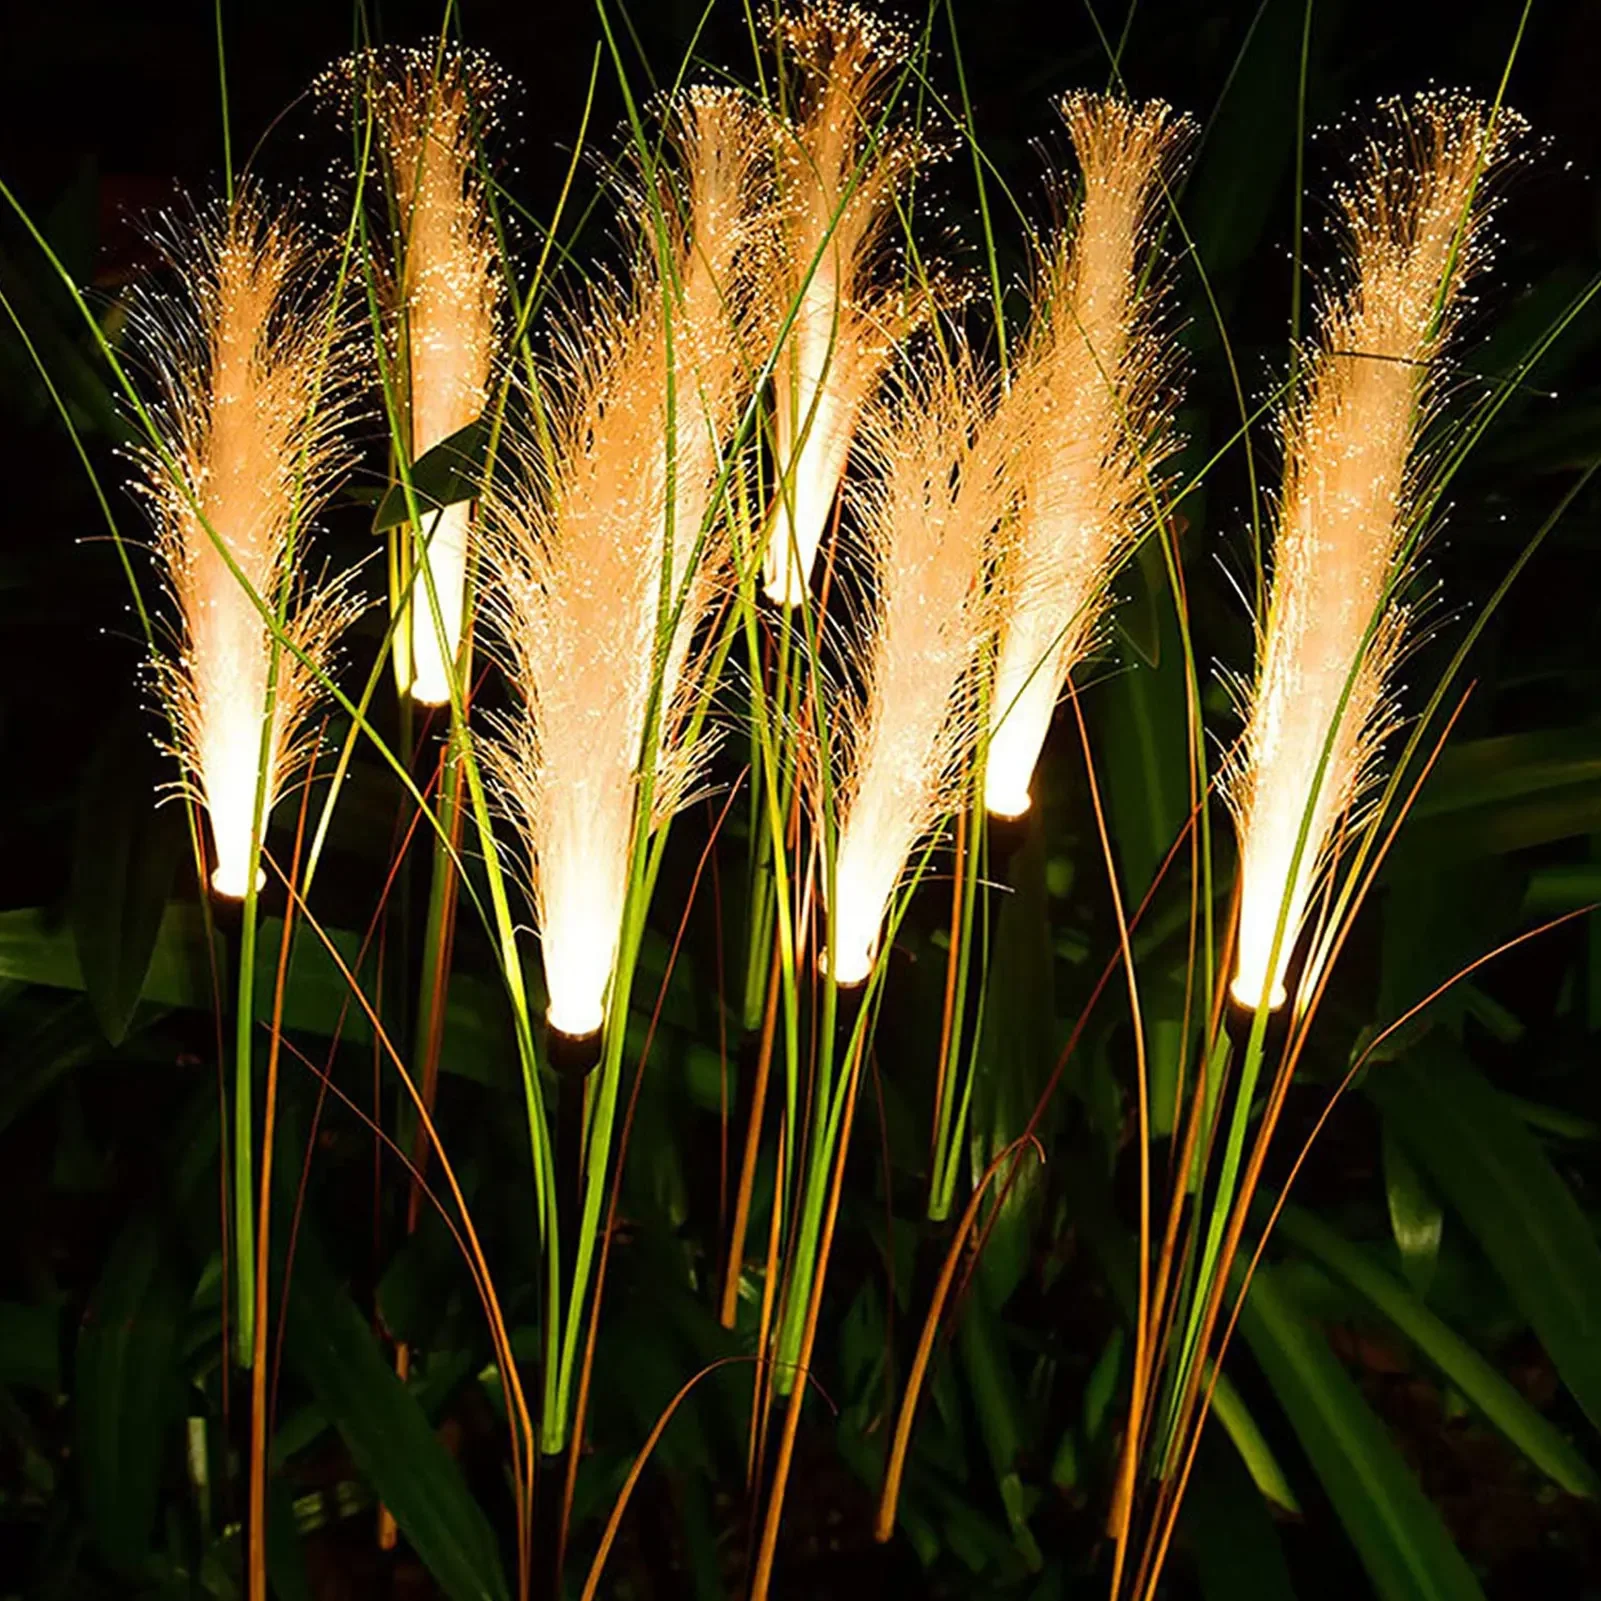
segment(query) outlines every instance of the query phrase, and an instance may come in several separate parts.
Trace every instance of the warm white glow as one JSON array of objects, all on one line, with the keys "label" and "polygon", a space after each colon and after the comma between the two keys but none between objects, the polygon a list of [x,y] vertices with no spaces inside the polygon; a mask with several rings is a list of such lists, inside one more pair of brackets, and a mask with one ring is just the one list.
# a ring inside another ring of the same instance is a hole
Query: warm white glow
[{"label": "warm white glow", "polygon": [[[730,582],[732,539],[715,497],[724,446],[749,395],[756,319],[765,314],[750,291],[748,259],[765,147],[765,125],[741,94],[695,89],[670,109],[669,134],[688,196],[680,235],[678,213],[668,214],[674,260],[659,262],[651,218],[638,217],[631,282],[602,285],[553,314],[550,363],[541,378],[542,431],[511,423],[503,440],[506,471],[480,501],[484,617],[513,693],[512,710],[493,724],[483,747],[497,791],[525,846],[553,1024],[578,1036],[600,1026],[622,925],[641,803],[641,766],[648,761],[653,778],[647,827],[672,815],[693,789],[704,747],[689,737],[689,718],[707,662],[693,642]],[[677,620],[667,641],[660,640],[664,576]]]},{"label": "warm white glow", "polygon": [[[458,502],[423,518],[426,571],[417,571],[411,597],[411,656],[415,672],[410,691],[411,699],[426,707],[449,704],[451,684],[462,635],[470,505]],[[426,586],[430,574],[433,582],[433,596]],[[440,648],[443,623],[444,649]],[[439,615],[435,617],[435,597]]]},{"label": "warm white glow", "polygon": [[1484,173],[1504,152],[1510,121],[1489,141],[1485,109],[1458,97],[1426,94],[1409,109],[1393,107],[1390,135],[1371,144],[1360,180],[1342,195],[1350,265],[1349,281],[1322,307],[1318,343],[1306,366],[1298,407],[1283,420],[1286,468],[1274,534],[1269,604],[1255,681],[1243,694],[1247,726],[1224,780],[1240,840],[1241,904],[1237,984],[1252,1005],[1267,990],[1280,995],[1321,874],[1327,870],[1340,824],[1360,805],[1395,717],[1387,683],[1405,636],[1409,612],[1397,597],[1414,550],[1417,448],[1430,414],[1433,371],[1468,276],[1483,260]]},{"label": "warm white glow", "polygon": [[985,785],[985,808],[989,815],[1001,821],[1014,821],[1026,815],[1032,806],[1032,796],[1026,787],[1019,789],[1002,781],[991,771],[987,771]]},{"label": "warm white glow", "polygon": [[[1230,984],[1230,994],[1237,1004],[1252,1011],[1260,1009],[1264,997],[1265,975],[1258,974],[1254,980],[1243,971]],[[1282,985],[1277,985],[1266,999],[1266,1009],[1271,1012],[1281,1008],[1287,999],[1287,989]]]},{"label": "warm white glow", "polygon": [[[211,877],[213,892],[222,899],[241,900],[246,898],[249,884],[248,857],[231,854],[225,858],[220,853]],[[265,887],[266,873],[258,868],[255,886],[258,893]],[[245,840],[248,847],[248,832]]]},{"label": "warm white glow", "polygon": [[592,990],[586,995],[565,995],[559,998],[553,991],[547,1012],[548,1023],[562,1034],[574,1039],[580,1039],[595,1035],[604,1024],[604,989],[597,994]]},{"label": "warm white glow", "polygon": [[[170,218],[157,238],[181,282],[171,297],[141,290],[132,299],[131,337],[152,380],[162,447],[139,454],[139,486],[151,511],[157,550],[177,613],[178,651],[157,656],[155,669],[187,787],[208,813],[216,857],[215,887],[220,895],[242,897],[249,883],[250,844],[260,796],[263,822],[287,778],[308,757],[307,718],[318,697],[312,664],[322,664],[357,608],[346,584],[305,577],[309,525],[351,458],[345,436],[362,372],[348,323],[314,287],[326,262],[290,216],[270,214],[248,185],[231,206]],[[288,646],[277,648],[260,606],[283,609]]]},{"label": "warm white glow", "polygon": [[837,0],[809,0],[781,13],[777,24],[796,110],[793,123],[775,123],[781,240],[771,257],[764,294],[794,317],[774,368],[776,489],[765,534],[763,590],[768,599],[791,608],[804,602],[862,413],[896,345],[929,311],[927,295],[907,292],[898,275],[884,271],[883,242],[896,217],[895,199],[926,152],[910,129],[883,125],[884,100],[910,50],[906,35],[872,15]]},{"label": "warm white glow", "polygon": [[[481,58],[470,54],[409,51],[382,58],[400,69],[372,86],[389,180],[394,191],[400,300],[403,307],[412,457],[417,459],[480,417],[487,403],[497,344],[496,316],[502,290],[492,227],[478,166],[482,141],[500,86]],[[471,521],[466,502],[423,514],[414,540],[419,566],[411,592],[410,649],[413,668],[412,698],[422,705],[445,705],[465,629],[465,583]]]},{"label": "warm white glow", "polygon": [[832,932],[834,943],[831,971],[837,985],[850,988],[866,981],[872,970],[884,909],[884,902],[875,910],[870,909],[864,900],[857,904],[848,896],[842,896]]},{"label": "warm white glow", "polygon": [[999,575],[1006,605],[999,635],[986,766],[986,807],[999,816],[1021,811],[1060,695],[1072,671],[1098,644],[1112,579],[1151,522],[1163,461],[1173,452],[1171,342],[1159,336],[1160,280],[1148,258],[1148,223],[1190,125],[1159,101],[1136,105],[1113,95],[1076,94],[1061,103],[1079,165],[1083,196],[1075,218],[1042,245],[1036,262],[1033,312],[1014,378],[993,424],[1016,489],[1016,512]]},{"label": "warm white glow", "polygon": [[873,598],[852,676],[862,684],[861,700],[843,691],[833,748],[840,825],[830,904],[834,973],[839,982],[860,982],[870,970],[885,916],[912,854],[960,795],[963,774],[977,740],[974,675],[993,625],[993,600],[985,580],[992,532],[1002,517],[1004,484],[996,465],[976,443],[985,394],[966,356],[959,354],[954,369],[932,356],[891,383],[864,418],[860,444],[871,470],[852,490],[871,569]]},{"label": "warm white glow", "polygon": [[[997,663],[993,700],[1000,720],[992,726],[985,762],[985,805],[989,814],[1011,819],[1025,814],[1030,807],[1030,783],[1052,719],[1059,686],[1052,672],[1042,669],[1028,677],[1027,644],[1008,650],[1004,642]],[[1018,641],[1024,630],[1013,628],[1005,637],[1007,642]]]},{"label": "warm white glow", "polygon": [[[825,258],[807,289],[791,333],[794,393],[782,397],[777,408],[778,460],[785,465],[770,520],[763,581],[764,595],[778,604],[794,607],[803,604],[844,471],[856,415],[849,383],[829,382],[839,311],[837,279],[830,260]],[[841,351],[838,358],[842,370],[850,364],[853,353]]]}]

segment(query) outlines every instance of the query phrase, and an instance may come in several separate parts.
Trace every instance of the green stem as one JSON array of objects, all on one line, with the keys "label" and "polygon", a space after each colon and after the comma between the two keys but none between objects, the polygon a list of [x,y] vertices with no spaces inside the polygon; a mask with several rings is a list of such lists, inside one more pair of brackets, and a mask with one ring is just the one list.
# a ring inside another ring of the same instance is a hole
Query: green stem
[{"label": "green stem", "polygon": [[255,1252],[252,1034],[257,911],[253,855],[250,888],[243,905],[237,944],[237,982],[234,1037],[235,1077],[233,1154],[236,1306],[235,1349],[238,1365],[248,1369],[252,1359],[255,1312]]}]

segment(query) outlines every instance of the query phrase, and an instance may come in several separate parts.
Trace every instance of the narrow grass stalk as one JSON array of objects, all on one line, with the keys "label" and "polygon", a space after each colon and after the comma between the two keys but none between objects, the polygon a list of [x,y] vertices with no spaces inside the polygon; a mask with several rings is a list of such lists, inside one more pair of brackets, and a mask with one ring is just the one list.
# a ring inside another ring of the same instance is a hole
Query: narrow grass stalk
[{"label": "narrow grass stalk", "polygon": [[[763,315],[747,289],[751,255],[765,235],[756,225],[762,144],[752,108],[734,92],[695,90],[668,111],[683,187],[669,194],[653,169],[647,172],[627,286],[592,285],[557,325],[551,359],[530,401],[538,431],[507,431],[508,479],[485,496],[486,612],[515,693],[514,711],[491,725],[486,751],[497,790],[525,845],[553,1027],[574,1038],[596,1033],[605,1021],[608,993],[627,996],[633,963],[629,942],[649,835],[690,795],[705,747],[690,731],[712,653],[699,634],[723,585],[729,562],[727,531],[716,501],[728,476],[722,452],[734,431],[750,371],[746,355]],[[584,1242],[610,1142],[622,1034],[612,1029],[588,1121]],[[570,1369],[584,1274],[575,1273],[559,1354],[547,1366],[545,1449],[559,1449],[566,1433],[563,1376]]]}]

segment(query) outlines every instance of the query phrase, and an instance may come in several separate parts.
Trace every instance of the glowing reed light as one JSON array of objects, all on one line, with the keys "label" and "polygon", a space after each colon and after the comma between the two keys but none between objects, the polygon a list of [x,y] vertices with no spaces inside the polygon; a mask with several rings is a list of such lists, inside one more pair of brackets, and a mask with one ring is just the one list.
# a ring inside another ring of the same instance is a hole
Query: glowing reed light
[{"label": "glowing reed light", "polygon": [[[397,213],[400,303],[404,313],[412,458],[416,459],[480,417],[487,401],[497,345],[497,313],[502,294],[491,219],[477,163],[501,84],[481,57],[454,52],[437,58],[420,49],[377,58],[394,70],[373,84],[372,93]],[[424,515],[417,536],[420,567],[410,596],[411,697],[422,705],[446,704],[464,630],[471,508],[463,501]]]},{"label": "glowing reed light", "polygon": [[788,607],[802,604],[841,481],[858,419],[895,346],[927,312],[926,303],[876,281],[895,199],[929,151],[908,129],[879,129],[886,97],[909,54],[907,37],[862,10],[830,0],[816,0],[782,16],[777,26],[785,61],[796,69],[797,120],[777,128],[784,242],[769,291],[775,304],[796,314],[775,368],[777,493],[770,512],[763,580],[766,597]]},{"label": "glowing reed light", "polygon": [[[319,284],[326,257],[289,216],[270,217],[248,185],[231,206],[165,219],[154,239],[178,281],[171,293],[143,288],[130,300],[130,334],[154,382],[150,411],[160,438],[137,450],[138,482],[154,525],[156,550],[177,610],[175,650],[154,661],[156,685],[170,717],[175,751],[187,785],[208,814],[215,854],[212,886],[221,897],[242,898],[249,888],[259,786],[263,791],[262,826],[284,784],[311,755],[306,721],[316,702],[315,667],[327,664],[335,640],[360,607],[344,580],[313,581],[304,568],[307,527],[353,458],[345,439],[361,367],[348,323]],[[286,640],[274,666],[273,636],[249,590],[272,612],[287,598]]]},{"label": "glowing reed light", "polygon": [[1299,400],[1282,422],[1285,439],[1284,484],[1274,528],[1272,578],[1254,685],[1236,688],[1246,713],[1245,734],[1224,776],[1240,840],[1241,904],[1235,996],[1244,1005],[1283,1005],[1291,958],[1342,819],[1361,803],[1397,715],[1387,685],[1405,637],[1410,612],[1398,597],[1416,552],[1418,491],[1430,464],[1417,447],[1434,408],[1437,359],[1459,311],[1464,283],[1486,260],[1485,225],[1493,206],[1484,173],[1502,162],[1521,123],[1503,110],[1492,126],[1485,108],[1458,95],[1432,94],[1383,108],[1387,126],[1370,141],[1358,181],[1340,193],[1348,281],[1321,306],[1318,342],[1307,358]]},{"label": "glowing reed light", "polygon": [[[591,285],[555,322],[550,369],[539,376],[545,433],[513,432],[507,446],[513,470],[482,501],[486,615],[514,693],[514,710],[491,726],[487,754],[499,795],[527,850],[553,1025],[580,1035],[600,1026],[620,935],[644,772],[651,773],[651,822],[660,822],[684,803],[705,752],[688,738],[687,715],[700,694],[706,661],[694,637],[729,578],[729,532],[714,500],[722,454],[748,392],[763,312],[751,287],[752,255],[772,230],[761,209],[762,123],[751,104],[732,92],[695,90],[668,113],[680,182],[660,210],[670,235],[668,263],[659,262],[652,215],[640,196],[631,283]],[[664,639],[659,629],[664,572],[677,618]]]},{"label": "glowing reed light", "polygon": [[1016,523],[1001,565],[1006,608],[1000,631],[985,772],[985,808],[999,818],[1017,818],[1029,810],[1032,775],[1067,677],[1097,644],[1112,577],[1150,525],[1160,466],[1173,449],[1173,342],[1160,337],[1160,285],[1143,261],[1151,217],[1192,125],[1158,101],[1136,106],[1112,96],[1077,94],[1060,104],[1082,172],[1083,193],[1073,222],[1038,247],[1033,310],[1028,338],[994,425],[1004,438],[1018,497]]},{"label": "glowing reed light", "polygon": [[831,969],[839,984],[859,984],[871,970],[886,914],[912,853],[956,800],[977,737],[975,677],[995,620],[987,569],[1005,495],[1002,473],[979,424],[986,392],[964,353],[952,365],[926,361],[894,379],[863,418],[860,442],[873,473],[850,491],[862,529],[873,599],[862,634],[850,647],[861,692],[839,691],[831,738],[839,823],[830,912]]}]

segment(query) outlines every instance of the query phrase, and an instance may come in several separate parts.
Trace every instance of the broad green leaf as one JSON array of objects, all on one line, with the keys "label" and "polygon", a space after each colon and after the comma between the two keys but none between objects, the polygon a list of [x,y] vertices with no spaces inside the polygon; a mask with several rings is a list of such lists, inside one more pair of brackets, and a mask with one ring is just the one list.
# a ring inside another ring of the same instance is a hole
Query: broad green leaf
[{"label": "broad green leaf", "polygon": [[1440,756],[1408,818],[1408,828],[1454,813],[1539,794],[1566,786],[1601,782],[1601,724],[1586,723],[1578,726],[1472,740],[1449,746]]},{"label": "broad green leaf", "polygon": [[367,1322],[331,1274],[314,1240],[303,1232],[296,1255],[286,1334],[286,1358],[340,1432],[358,1469],[390,1512],[423,1563],[451,1601],[507,1601],[508,1591],[498,1558],[494,1535],[482,1509],[471,1496],[457,1464],[442,1445],[419,1406],[392,1371]]},{"label": "broad green leaf", "polygon": [[1387,1202],[1392,1232],[1406,1274],[1419,1298],[1425,1296],[1437,1266],[1443,1230],[1443,1210],[1436,1194],[1417,1171],[1393,1131],[1386,1126],[1382,1146]]},{"label": "broad green leaf", "polygon": [[156,1512],[166,1432],[179,1398],[176,1352],[183,1297],[171,1262],[171,1243],[154,1219],[142,1217],[130,1224],[116,1242],[86,1309],[77,1342],[74,1384],[76,1450],[93,1537],[106,1561],[117,1571],[131,1576],[144,1568]]},{"label": "broad green leaf", "polygon": [[1315,1216],[1291,1204],[1283,1209],[1277,1227],[1278,1233],[1314,1257],[1392,1323],[1455,1388],[1538,1467],[1569,1493],[1594,1498],[1601,1490],[1601,1480],[1576,1449],[1546,1418],[1536,1411],[1486,1359],[1362,1249],[1349,1242]]},{"label": "broad green leaf", "polygon": [[[510,1025],[504,1002],[495,986],[466,974],[453,977],[441,1056],[442,1070],[488,1083],[500,1082],[498,1067],[511,1058]],[[364,1043],[372,1039],[365,1012],[351,996],[348,984],[316,935],[303,928],[292,957],[284,1013],[284,1027],[329,1037],[336,1031],[347,1042]],[[165,910],[139,997],[149,1004],[210,1011],[215,1004],[202,922],[198,908],[173,901]],[[71,933],[41,908],[17,908],[0,913],[0,976],[52,987],[83,990],[86,984]],[[265,918],[259,934],[255,1002],[257,1019],[271,1020],[281,919]],[[353,969],[361,941],[352,931],[324,930]],[[365,984],[371,977],[365,965],[357,973]]]},{"label": "broad green leaf", "polygon": [[277,1601],[313,1601],[300,1542],[293,1498],[286,1480],[274,1473],[267,1482],[267,1531],[265,1550],[268,1579]]},{"label": "broad green leaf", "polygon": [[60,1394],[61,1386],[60,1342],[62,1319],[60,1308],[53,1306],[0,1302],[0,1385],[36,1388],[50,1395]]},{"label": "broad green leaf", "polygon": [[[415,503],[424,516],[426,533],[427,514],[449,505],[477,498],[483,479],[491,430],[481,417],[446,438],[419,457],[412,465],[411,479]],[[391,486],[380,503],[374,519],[374,533],[382,533],[411,521],[405,486],[398,483]]]},{"label": "broad green leaf", "polygon": [[1593,1425],[1601,1428],[1601,1246],[1571,1190],[1561,1179],[1525,1122],[1449,1041],[1431,1033],[1405,1060],[1380,1065],[1366,1079],[1365,1090],[1476,1238]]},{"label": "broad green leaf", "polygon": [[[1268,0],[1243,12],[1241,50],[1227,90],[1218,105],[1197,159],[1197,170],[1185,196],[1183,208],[1200,262],[1204,263],[1225,313],[1241,285],[1241,269],[1263,250],[1263,237],[1283,189],[1292,179],[1296,137],[1296,109],[1305,0]],[[1216,341],[1209,317],[1194,329],[1196,340]]]},{"label": "broad green leaf", "polygon": [[106,1037],[114,1045],[122,1043],[145,982],[183,840],[182,809],[156,806],[158,776],[152,745],[145,731],[118,724],[97,750],[86,773],[80,794],[69,897],[69,921],[87,992]]},{"label": "broad green leaf", "polygon": [[54,1005],[25,1032],[7,1041],[4,1070],[0,1075],[0,1131],[4,1129],[67,1074],[104,1048],[101,1030],[86,1000],[80,995]]},{"label": "broad green leaf", "polygon": [[1425,784],[1384,866],[1385,881],[1409,880],[1465,860],[1504,853],[1601,829],[1601,725],[1592,724],[1470,741],[1445,751]]},{"label": "broad green leaf", "polygon": [[1483,1601],[1483,1593],[1467,1563],[1385,1429],[1322,1336],[1286,1294],[1273,1268],[1258,1268],[1240,1316],[1240,1329],[1285,1411],[1382,1601]]},{"label": "broad green leaf", "polygon": [[1294,1601],[1294,1590],[1272,1517],[1262,1499],[1253,1493],[1238,1458],[1209,1434],[1203,1441],[1185,1497],[1182,1526],[1195,1552],[1202,1592],[1207,1601]]},{"label": "broad green leaf", "polygon": [[1295,1515],[1302,1510],[1286,1475],[1259,1426],[1226,1373],[1217,1377],[1212,1397],[1211,1414],[1232,1441],[1240,1460],[1263,1497]]},{"label": "broad green leaf", "polygon": [[1044,1559],[1027,1522],[1025,1498],[1018,1467],[1024,1445],[1026,1409],[1019,1392],[1001,1326],[988,1304],[986,1287],[981,1277],[974,1283],[958,1334],[958,1349],[998,1490],[1020,1555],[1031,1572],[1039,1571]]}]

